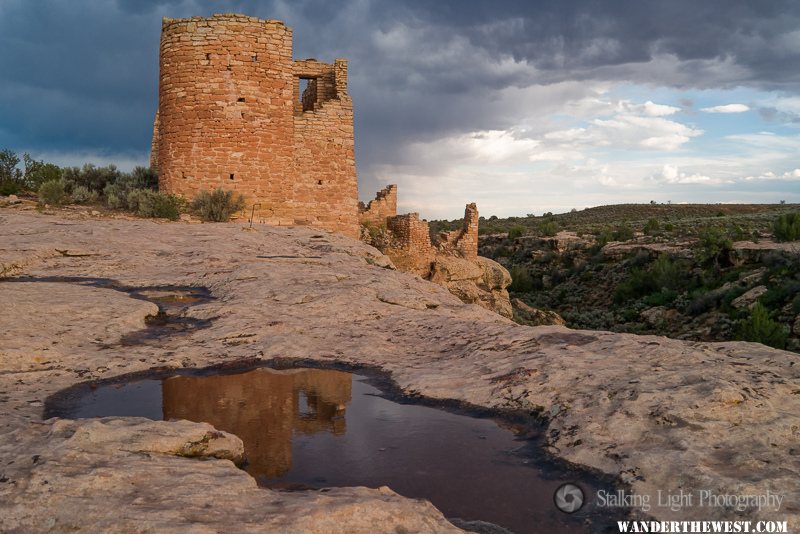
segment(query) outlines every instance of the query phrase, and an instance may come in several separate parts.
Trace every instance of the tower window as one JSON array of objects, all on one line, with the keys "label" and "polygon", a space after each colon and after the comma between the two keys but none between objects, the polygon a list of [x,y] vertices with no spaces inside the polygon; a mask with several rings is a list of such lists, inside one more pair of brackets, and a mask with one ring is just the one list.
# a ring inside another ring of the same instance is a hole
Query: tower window
[{"label": "tower window", "polygon": [[230,181],[231,180],[234,180],[234,173],[231,173],[229,176]]},{"label": "tower window", "polygon": [[237,103],[238,102],[244,103],[245,101],[245,97],[240,97],[237,99]]},{"label": "tower window", "polygon": [[317,100],[317,79],[312,77],[298,77],[298,97],[303,111],[313,111]]}]

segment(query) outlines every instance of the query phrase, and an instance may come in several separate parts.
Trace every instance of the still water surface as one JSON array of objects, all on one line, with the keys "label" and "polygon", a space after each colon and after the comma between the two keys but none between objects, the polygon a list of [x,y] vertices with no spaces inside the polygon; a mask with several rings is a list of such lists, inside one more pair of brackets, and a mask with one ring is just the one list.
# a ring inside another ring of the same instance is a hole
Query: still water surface
[{"label": "still water surface", "polygon": [[585,477],[579,483],[589,497],[598,487],[584,475],[547,463],[533,442],[524,440],[491,419],[471,417],[421,405],[397,403],[386,398],[361,375],[332,370],[314,369],[277,370],[261,368],[243,373],[142,379],[120,384],[101,385],[69,399],[52,414],[76,418],[104,416],[142,416],[154,419],[183,419],[208,422],[218,428],[235,434],[243,440],[248,461],[245,468],[262,486],[279,489],[307,489],[340,486],[387,486],[407,497],[428,499],[448,517],[490,522],[515,532],[601,532],[605,522],[590,503],[574,515],[558,512],[553,503],[553,493],[562,483]]}]

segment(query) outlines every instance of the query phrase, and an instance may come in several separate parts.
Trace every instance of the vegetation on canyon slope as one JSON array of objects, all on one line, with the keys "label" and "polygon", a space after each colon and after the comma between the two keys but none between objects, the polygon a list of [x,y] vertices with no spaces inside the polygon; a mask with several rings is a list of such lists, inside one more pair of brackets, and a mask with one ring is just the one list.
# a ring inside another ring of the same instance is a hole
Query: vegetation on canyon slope
[{"label": "vegetation on canyon slope", "polygon": [[[510,293],[533,307],[559,312],[570,327],[665,335],[677,338],[704,341],[747,340],[800,352],[800,242],[792,243],[800,237],[800,205],[690,205],[648,204],[604,206],[563,214],[501,219],[494,217],[481,220],[480,253],[507,266],[513,277]],[[454,223],[435,220],[432,232],[447,229]]]}]

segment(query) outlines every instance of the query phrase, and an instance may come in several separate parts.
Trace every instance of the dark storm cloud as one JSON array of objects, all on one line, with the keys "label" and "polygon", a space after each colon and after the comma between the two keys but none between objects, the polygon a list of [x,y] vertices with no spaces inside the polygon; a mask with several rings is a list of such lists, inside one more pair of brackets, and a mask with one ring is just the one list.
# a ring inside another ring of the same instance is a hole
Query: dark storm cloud
[{"label": "dark storm cloud", "polygon": [[132,0],[103,1],[51,0],[2,0],[0,6],[0,145],[34,150],[146,152],[157,98],[157,56],[161,17],[207,16],[215,12],[242,12],[260,17],[285,19],[295,29],[295,55],[329,61],[334,57],[350,58],[351,89],[355,102],[359,169],[364,172],[377,163],[402,161],[402,146],[410,140],[422,141],[444,133],[507,127],[516,110],[497,95],[501,89],[576,80],[633,82],[706,88],[747,85],[796,93],[800,84],[800,4],[795,1],[595,1],[440,1],[332,2],[325,0],[280,1]]}]

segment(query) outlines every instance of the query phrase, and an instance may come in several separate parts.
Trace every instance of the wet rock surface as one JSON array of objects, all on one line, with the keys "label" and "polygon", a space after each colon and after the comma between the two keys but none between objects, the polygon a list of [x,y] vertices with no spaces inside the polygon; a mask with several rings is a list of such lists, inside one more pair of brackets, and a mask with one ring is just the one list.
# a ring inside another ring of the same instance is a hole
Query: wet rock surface
[{"label": "wet rock surface", "polygon": [[[456,529],[429,503],[405,499],[386,489],[341,488],[323,492],[281,493],[258,489],[253,479],[227,459],[186,458],[172,446],[191,443],[213,431],[196,423],[143,423],[41,421],[45,398],[78,382],[161,367],[198,367],[245,359],[299,358],[376,365],[387,371],[404,392],[500,409],[539,410],[548,418],[547,447],[554,455],[617,476],[638,494],[706,489],[731,494],[779,493],[785,496],[780,512],[748,510],[735,515],[723,508],[652,508],[648,514],[661,519],[758,518],[787,520],[796,527],[800,510],[800,356],[750,343],[690,343],[658,337],[569,330],[560,326],[524,327],[478,306],[465,304],[442,287],[391,269],[375,250],[352,239],[305,229],[259,227],[250,232],[237,225],[161,223],[145,221],[71,219],[1,210],[0,263],[6,273],[36,277],[67,276],[107,278],[129,287],[188,286],[207,287],[215,299],[186,308],[186,317],[211,322],[208,326],[152,344],[120,345],[123,335],[139,330],[159,306],[110,289],[66,283],[0,283],[0,314],[0,530],[24,532],[83,528],[92,530],[169,531],[268,530],[322,532],[375,532],[444,532]],[[117,428],[107,439],[77,440],[85,424]],[[235,459],[235,438],[220,437],[219,450]],[[64,256],[59,250],[82,252]]]}]

